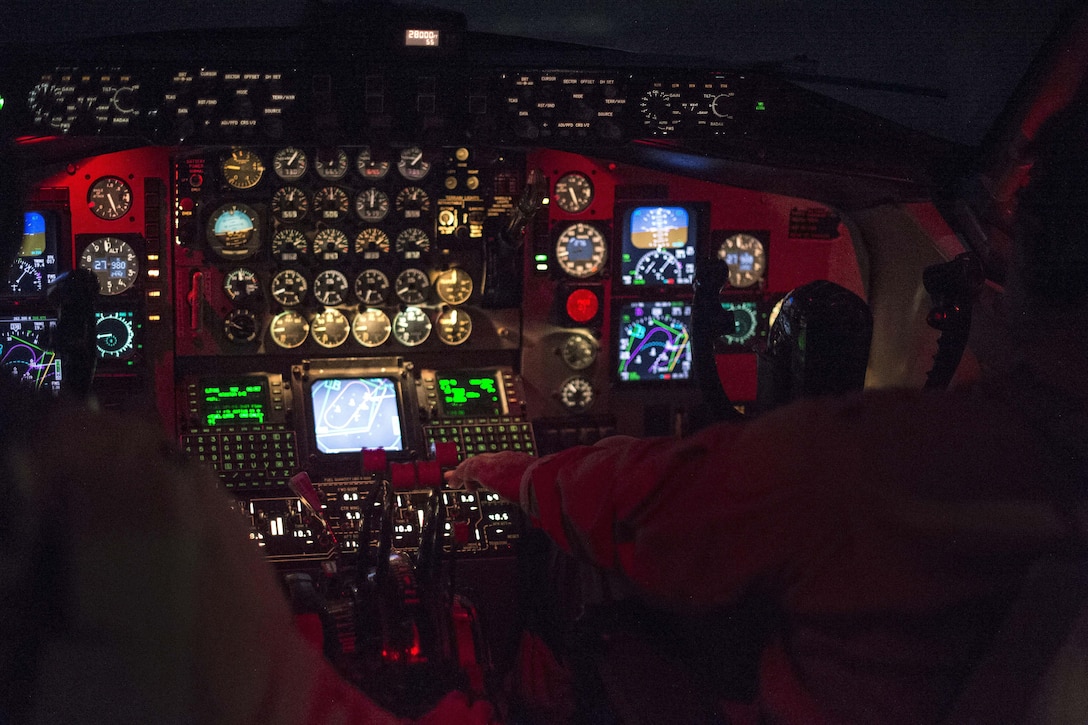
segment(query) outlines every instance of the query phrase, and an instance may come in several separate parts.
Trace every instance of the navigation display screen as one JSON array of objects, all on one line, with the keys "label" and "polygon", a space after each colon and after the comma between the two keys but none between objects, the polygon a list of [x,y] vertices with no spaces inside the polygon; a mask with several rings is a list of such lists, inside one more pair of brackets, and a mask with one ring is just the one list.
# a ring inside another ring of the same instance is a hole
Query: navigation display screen
[{"label": "navigation display screen", "polygon": [[268,421],[270,400],[268,382],[265,377],[253,376],[228,380],[216,379],[201,380],[200,416],[204,426],[211,428],[243,425],[259,425]]},{"label": "navigation display screen", "polygon": [[388,451],[401,451],[404,446],[402,423],[400,415],[397,384],[387,377],[338,377],[319,379],[313,382],[309,392],[313,417],[313,432],[318,451],[325,454],[355,453],[365,449],[384,449]]},{"label": "navigation display screen", "polygon": [[56,319],[42,316],[21,316],[17,317],[0,317],[0,371],[38,389],[59,391],[62,376],[61,361],[48,347],[52,331],[56,324]]},{"label": "navigation display screen", "polygon": [[487,417],[504,415],[506,411],[501,393],[494,372],[464,372],[455,371],[438,374],[436,378],[443,416],[460,418],[469,417]]},{"label": "navigation display screen", "polygon": [[645,302],[638,301],[621,304],[617,316],[619,321],[617,375],[620,382],[685,380],[691,377],[691,347],[690,342],[691,304],[687,301],[667,301]]},{"label": "navigation display screen", "polygon": [[628,286],[660,286],[689,285],[693,281],[695,269],[695,211],[679,206],[640,206],[632,209],[624,218],[623,246],[620,263],[621,284]]}]

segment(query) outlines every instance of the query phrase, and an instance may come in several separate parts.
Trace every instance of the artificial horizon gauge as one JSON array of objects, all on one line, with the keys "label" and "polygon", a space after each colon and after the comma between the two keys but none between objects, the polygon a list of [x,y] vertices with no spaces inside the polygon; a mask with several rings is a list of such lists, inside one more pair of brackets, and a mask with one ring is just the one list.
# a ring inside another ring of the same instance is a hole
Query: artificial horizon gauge
[{"label": "artificial horizon gauge", "polygon": [[585,174],[578,172],[571,172],[564,175],[556,182],[554,190],[554,198],[560,209],[569,213],[579,213],[587,209],[592,202],[594,194],[592,182]]},{"label": "artificial horizon gauge", "polygon": [[239,304],[245,301],[257,293],[260,287],[256,274],[252,270],[245,268],[236,268],[227,273],[224,278],[223,288],[226,295],[232,302]]},{"label": "artificial horizon gauge", "polygon": [[370,307],[357,314],[352,323],[352,333],[358,343],[366,347],[376,347],[386,343],[391,333],[391,323],[385,312],[379,309]]},{"label": "artificial horizon gauge", "polygon": [[472,320],[468,313],[458,308],[451,308],[442,312],[435,321],[437,329],[436,334],[441,341],[449,345],[460,345],[468,339],[472,331]]},{"label": "artificial horizon gauge", "polygon": [[344,314],[336,308],[327,308],[313,318],[310,328],[311,336],[316,343],[326,348],[335,348],[343,344],[351,334],[352,326]]},{"label": "artificial horizon gauge", "polygon": [[215,254],[225,259],[243,259],[253,255],[260,247],[259,217],[254,209],[245,204],[231,202],[220,207],[213,212],[208,222],[209,244]]},{"label": "artificial horizon gauge", "polygon": [[407,268],[397,276],[394,286],[397,297],[407,305],[417,305],[425,302],[430,284],[427,274],[421,270],[414,268]]},{"label": "artificial horizon gauge", "polygon": [[315,172],[323,179],[333,181],[342,179],[346,174],[349,168],[349,159],[344,149],[326,149],[318,151],[315,158],[314,165]]},{"label": "artificial horizon gauge", "polygon": [[384,254],[388,254],[391,249],[391,242],[387,234],[379,228],[373,227],[361,230],[355,238],[355,253],[365,260],[377,260]]},{"label": "artificial horizon gauge", "polygon": [[252,151],[245,149],[234,149],[229,156],[222,161],[220,167],[225,181],[232,189],[245,190],[255,187],[260,181],[263,176],[265,169],[264,165],[259,156]]},{"label": "artificial horizon gauge", "polygon": [[95,239],[88,243],[81,254],[78,263],[79,268],[92,272],[98,278],[100,295],[117,295],[130,289],[136,280],[140,269],[139,258],[131,246],[122,239],[107,236]]},{"label": "artificial horizon gauge", "polygon": [[401,231],[396,238],[395,248],[404,260],[417,260],[430,250],[430,239],[424,230],[416,227],[410,227]]},{"label": "artificial horizon gauge", "polygon": [[459,268],[451,268],[440,273],[433,284],[440,299],[451,305],[461,305],[470,298],[473,291],[473,281],[468,272]]},{"label": "artificial horizon gauge", "polygon": [[270,335],[274,343],[280,347],[287,349],[297,348],[305,342],[309,332],[309,326],[305,318],[298,312],[294,310],[285,310],[274,317],[270,324]]},{"label": "artificial horizon gauge", "polygon": [[430,197],[421,187],[410,186],[401,190],[395,198],[395,209],[406,219],[420,219],[430,208]]},{"label": "artificial horizon gauge", "polygon": [[390,209],[390,201],[387,193],[372,187],[360,191],[355,200],[355,210],[360,219],[366,222],[373,223],[379,222],[387,216]]},{"label": "artificial horizon gauge", "polygon": [[300,272],[292,269],[280,270],[273,278],[270,286],[273,299],[278,303],[286,307],[293,307],[299,305],[307,292],[308,286],[306,279]]},{"label": "artificial horizon gauge", "polygon": [[390,161],[378,159],[372,152],[371,147],[363,147],[359,152],[356,159],[356,167],[358,172],[364,179],[371,180],[379,180],[385,177],[389,170],[390,166]]},{"label": "artificial horizon gauge", "polygon": [[355,281],[355,295],[363,305],[378,305],[385,302],[390,288],[389,278],[381,271],[374,269],[367,269],[358,275]]},{"label": "artificial horizon gauge", "polygon": [[557,351],[562,360],[573,370],[582,370],[588,368],[597,358],[598,346],[592,338],[579,334],[570,334]]},{"label": "artificial horizon gauge", "polygon": [[106,176],[95,181],[88,190],[87,200],[90,211],[96,216],[104,220],[111,221],[119,219],[129,212],[132,206],[133,197],[131,187],[125,180],[115,176]]},{"label": "artificial horizon gauge", "polygon": [[763,279],[766,269],[766,252],[762,241],[753,235],[740,233],[732,235],[722,242],[717,253],[718,258],[724,261],[728,268],[728,281],[731,286],[737,288],[748,288],[758,283]]},{"label": "artificial horizon gauge", "polygon": [[350,199],[344,190],[335,186],[326,186],[315,193],[313,200],[313,206],[315,214],[319,219],[330,222],[342,220],[350,209]]},{"label": "artificial horizon gauge", "polygon": [[425,160],[423,151],[418,147],[413,146],[403,149],[400,154],[397,164],[398,171],[404,178],[413,181],[417,181],[425,177],[430,170],[431,164]]},{"label": "artificial horizon gauge", "polygon": [[319,273],[315,278],[313,284],[313,293],[315,298],[324,305],[333,306],[343,304],[349,291],[349,284],[345,275],[338,270],[328,269]]},{"label": "artificial horizon gauge", "polygon": [[584,223],[577,223],[568,226],[558,236],[555,248],[556,259],[561,270],[570,276],[578,278],[585,278],[600,272],[604,267],[606,252],[606,242],[600,231],[594,226]]},{"label": "artificial horizon gauge", "polygon": [[280,229],[273,237],[271,245],[273,255],[278,261],[289,262],[297,261],[301,255],[307,254],[309,249],[309,242],[303,233],[296,229]]},{"label": "artificial horizon gauge", "polygon": [[296,222],[305,217],[309,210],[310,204],[309,198],[303,190],[294,186],[286,186],[278,188],[271,200],[272,215],[282,222],[291,223]]},{"label": "artificial horizon gauge", "polygon": [[135,329],[134,316],[132,312],[113,312],[111,313],[96,313],[95,331],[97,354],[100,359],[125,359],[131,357],[135,351]]},{"label": "artificial horizon gauge", "polygon": [[595,399],[595,392],[591,382],[584,377],[576,376],[565,381],[558,390],[557,396],[561,404],[568,410],[572,412],[581,412],[591,407]]},{"label": "artificial horizon gauge", "polygon": [[229,341],[236,343],[250,343],[257,337],[258,326],[256,318],[252,312],[243,308],[237,308],[230,311],[224,319],[224,334]]},{"label": "artificial horizon gauge", "polygon": [[409,306],[396,315],[393,322],[393,329],[392,334],[397,341],[406,346],[416,346],[423,343],[429,337],[432,327],[431,321],[421,308],[414,306]]},{"label": "artificial horizon gauge", "polygon": [[325,261],[338,261],[341,256],[345,256],[349,253],[350,243],[346,234],[338,229],[329,227],[321,230],[315,236],[313,241],[314,255]]},{"label": "artificial horizon gauge", "polygon": [[273,169],[277,176],[287,181],[296,180],[302,177],[308,169],[309,164],[307,155],[300,149],[293,147],[289,147],[278,150],[273,158]]}]

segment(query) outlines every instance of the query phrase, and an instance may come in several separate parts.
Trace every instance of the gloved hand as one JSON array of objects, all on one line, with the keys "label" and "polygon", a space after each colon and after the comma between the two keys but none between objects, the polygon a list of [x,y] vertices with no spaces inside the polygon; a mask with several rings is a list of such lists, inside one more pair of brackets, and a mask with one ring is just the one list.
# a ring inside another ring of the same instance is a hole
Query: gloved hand
[{"label": "gloved hand", "polygon": [[533,456],[525,453],[510,451],[482,454],[468,458],[455,468],[444,475],[449,486],[456,488],[464,487],[473,490],[482,487],[492,490],[504,498],[515,503],[520,503],[522,478],[526,471],[537,459]]}]

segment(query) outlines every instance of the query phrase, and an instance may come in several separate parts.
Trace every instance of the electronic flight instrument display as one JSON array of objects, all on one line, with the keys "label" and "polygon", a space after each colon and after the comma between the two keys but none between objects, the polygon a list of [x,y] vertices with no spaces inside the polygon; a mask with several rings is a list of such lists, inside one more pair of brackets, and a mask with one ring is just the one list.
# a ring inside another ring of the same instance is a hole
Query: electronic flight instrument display
[{"label": "electronic flight instrument display", "polygon": [[695,272],[696,224],[697,210],[683,206],[637,206],[624,215],[623,246],[620,261],[621,283],[626,286],[671,286],[692,284]]},{"label": "electronic flight instrument display", "polygon": [[619,382],[658,382],[690,379],[692,362],[690,338],[691,303],[687,301],[658,301],[648,302],[637,301],[623,303],[618,310],[618,357],[616,370]]},{"label": "electronic flight instrument display", "polygon": [[23,299],[43,298],[49,285],[55,281],[58,271],[55,222],[51,216],[44,212],[31,211],[24,214],[24,228],[21,247],[8,275],[6,286],[0,290],[0,296]]},{"label": "electronic flight instrument display", "polygon": [[0,370],[5,374],[37,389],[59,392],[62,373],[60,359],[46,345],[56,322],[54,318],[41,316],[0,317]]},{"label": "electronic flight instrument display", "polygon": [[397,384],[387,377],[336,377],[317,380],[311,385],[309,392],[312,407],[314,439],[318,451],[324,454],[354,453],[364,449],[384,449],[388,451],[400,451],[404,449],[403,433]]}]

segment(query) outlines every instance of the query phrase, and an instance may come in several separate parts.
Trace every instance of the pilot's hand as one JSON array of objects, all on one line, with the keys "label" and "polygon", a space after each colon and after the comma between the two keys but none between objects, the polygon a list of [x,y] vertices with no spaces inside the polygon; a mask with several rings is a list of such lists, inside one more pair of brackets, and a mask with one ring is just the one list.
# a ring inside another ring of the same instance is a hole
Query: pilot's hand
[{"label": "pilot's hand", "polygon": [[458,488],[463,487],[473,490],[482,487],[492,490],[504,498],[515,503],[519,502],[522,477],[531,464],[537,459],[533,456],[525,453],[509,451],[495,453],[481,454],[467,459],[454,469],[445,474],[446,481],[451,487]]}]

